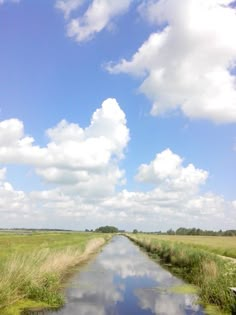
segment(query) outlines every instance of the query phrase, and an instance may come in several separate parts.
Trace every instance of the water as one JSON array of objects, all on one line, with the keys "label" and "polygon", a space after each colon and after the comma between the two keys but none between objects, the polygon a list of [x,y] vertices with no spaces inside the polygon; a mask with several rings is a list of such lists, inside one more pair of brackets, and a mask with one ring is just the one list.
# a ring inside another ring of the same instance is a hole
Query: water
[{"label": "water", "polygon": [[102,252],[97,255],[95,259],[80,269],[78,273],[72,278],[68,285],[66,292],[67,301],[64,307],[56,312],[49,312],[46,314],[55,315],[149,315],[153,314],[158,315],[200,315],[204,313],[201,307],[195,303],[196,297],[190,294],[178,294],[171,292],[170,288],[184,284],[183,282],[172,275],[167,271],[153,261],[128,239],[122,236],[118,236],[113,238],[111,242],[105,246]]}]

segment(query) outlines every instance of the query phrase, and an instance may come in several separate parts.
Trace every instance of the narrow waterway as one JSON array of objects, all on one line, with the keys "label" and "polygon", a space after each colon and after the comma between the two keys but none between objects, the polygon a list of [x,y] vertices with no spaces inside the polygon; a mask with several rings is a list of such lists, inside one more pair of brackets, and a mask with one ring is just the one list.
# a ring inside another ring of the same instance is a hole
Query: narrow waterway
[{"label": "narrow waterway", "polygon": [[189,294],[182,294],[174,293],[171,288],[184,284],[183,282],[172,275],[167,271],[153,261],[128,239],[122,236],[117,236],[112,239],[96,257],[95,259],[80,269],[78,273],[73,276],[66,290],[66,297],[67,301],[64,307],[57,312],[50,312],[47,314],[66,315],[147,315],[151,314],[160,315],[200,315],[205,313],[200,306],[196,304],[196,296]]}]

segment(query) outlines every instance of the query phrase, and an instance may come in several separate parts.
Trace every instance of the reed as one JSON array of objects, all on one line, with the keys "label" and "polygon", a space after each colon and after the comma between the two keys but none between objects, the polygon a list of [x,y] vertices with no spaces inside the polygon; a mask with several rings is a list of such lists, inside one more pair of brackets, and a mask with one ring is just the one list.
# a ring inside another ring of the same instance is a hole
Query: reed
[{"label": "reed", "polygon": [[205,250],[191,246],[190,244],[179,243],[151,238],[147,235],[138,236],[128,235],[128,237],[152,255],[152,257],[160,259],[161,263],[167,264],[174,273],[180,276],[185,280],[198,287],[198,294],[201,300],[205,304],[213,304],[222,310],[230,314],[236,312],[236,298],[229,288],[236,286],[236,264],[230,261],[223,259],[216,255]]},{"label": "reed", "polygon": [[[71,268],[86,260],[94,252],[105,243],[105,238],[96,236],[96,238],[88,240],[86,244],[78,242],[76,246],[66,246],[63,248],[47,248],[35,249],[30,252],[23,253],[15,251],[13,254],[8,256],[1,264],[0,269],[0,314],[13,314],[9,310],[9,306],[18,304],[23,305],[24,299],[29,305],[28,301],[37,302],[45,306],[57,308],[64,304],[64,299],[61,291],[63,280]],[[16,307],[14,313],[19,315],[20,309]]]}]

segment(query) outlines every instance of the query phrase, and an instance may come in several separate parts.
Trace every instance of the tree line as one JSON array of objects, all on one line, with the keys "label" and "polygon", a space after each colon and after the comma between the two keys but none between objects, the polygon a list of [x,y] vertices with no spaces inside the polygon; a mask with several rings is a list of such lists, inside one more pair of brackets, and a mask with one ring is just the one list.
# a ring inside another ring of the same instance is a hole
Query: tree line
[{"label": "tree line", "polygon": [[171,229],[169,229],[166,233],[162,233],[162,232],[159,234],[177,235],[194,235],[211,236],[236,236],[236,230],[228,230],[224,231],[220,230],[218,231],[208,230],[204,230],[197,228],[188,228],[180,227],[175,231]]}]

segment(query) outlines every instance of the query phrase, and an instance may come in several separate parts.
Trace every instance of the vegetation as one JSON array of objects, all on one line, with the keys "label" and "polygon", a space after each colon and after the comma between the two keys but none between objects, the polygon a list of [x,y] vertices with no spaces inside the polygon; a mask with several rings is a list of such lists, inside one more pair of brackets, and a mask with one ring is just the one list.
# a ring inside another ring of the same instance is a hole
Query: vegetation
[{"label": "vegetation", "polygon": [[161,259],[161,262],[169,265],[173,272],[179,275],[193,285],[197,286],[200,299],[205,303],[215,304],[218,307],[226,312],[230,313],[236,312],[236,300],[234,295],[229,288],[235,286],[236,282],[236,264],[231,261],[220,258],[220,257],[202,249],[193,247],[189,244],[174,242],[167,240],[163,240],[147,235],[131,235],[130,233],[129,238],[145,249],[148,252],[155,258]]},{"label": "vegetation", "polygon": [[115,233],[119,232],[118,228],[117,228],[113,226],[102,226],[100,227],[95,230],[96,232],[107,233]]},{"label": "vegetation", "polygon": [[188,244],[196,248],[198,248],[203,249],[216,254],[233,258],[236,258],[236,237],[224,237],[216,236],[218,237],[208,236],[204,236],[172,235],[164,235],[144,234],[142,235],[146,235],[150,238],[148,239],[170,241],[176,243],[181,243]]},{"label": "vegetation", "polygon": [[159,232],[154,232],[151,234],[170,235],[192,235],[211,236],[236,236],[236,230],[228,230],[224,231],[220,230],[218,231],[208,230],[204,230],[197,228],[185,228],[181,227],[176,230],[176,231],[172,229],[167,230],[167,232],[157,231]]},{"label": "vegetation", "polygon": [[89,255],[99,248],[110,236],[103,237],[102,234],[90,233],[50,233],[13,234],[4,233],[0,234],[0,313],[5,315],[15,315],[20,313],[20,309],[26,306],[33,306],[37,305],[52,307],[60,307],[63,303],[63,297],[60,292],[63,280],[74,265],[75,266],[87,259]]}]

